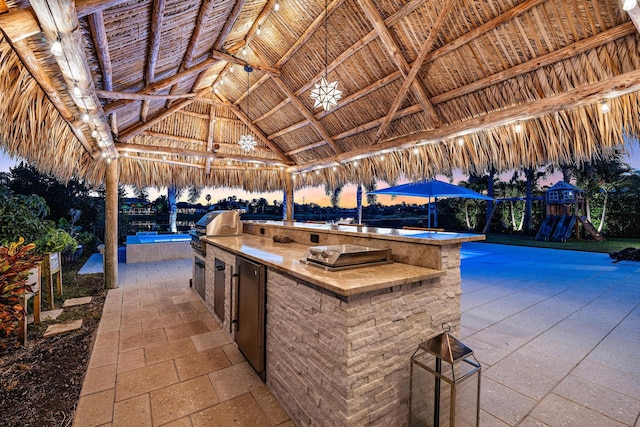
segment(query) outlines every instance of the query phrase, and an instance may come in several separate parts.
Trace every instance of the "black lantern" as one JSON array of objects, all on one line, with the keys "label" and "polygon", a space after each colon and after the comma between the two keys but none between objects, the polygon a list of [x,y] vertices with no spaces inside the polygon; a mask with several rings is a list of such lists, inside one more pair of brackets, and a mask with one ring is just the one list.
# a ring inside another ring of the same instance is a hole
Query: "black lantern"
[{"label": "black lantern", "polygon": [[473,354],[472,350],[447,332],[445,332],[420,344],[411,359],[410,385],[411,389],[410,402],[410,426],[431,426],[435,427],[444,426],[454,427],[471,426],[479,426],[480,396],[480,380],[481,366]]}]

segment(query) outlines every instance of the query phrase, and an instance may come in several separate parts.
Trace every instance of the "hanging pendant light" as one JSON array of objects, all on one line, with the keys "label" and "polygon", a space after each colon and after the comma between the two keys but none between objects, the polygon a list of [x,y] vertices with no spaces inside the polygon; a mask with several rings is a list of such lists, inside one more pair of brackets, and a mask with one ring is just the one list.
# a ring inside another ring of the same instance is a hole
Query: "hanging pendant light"
[{"label": "hanging pendant light", "polygon": [[325,31],[325,72],[319,84],[315,84],[315,88],[311,90],[311,98],[315,100],[314,107],[322,106],[325,111],[329,111],[332,107],[337,105],[337,103],[342,97],[342,92],[337,89],[338,81],[328,82],[327,73],[328,75],[328,31],[327,27],[328,17],[328,2],[325,0],[325,19],[324,23]]},{"label": "hanging pendant light", "polygon": [[[242,134],[238,143],[242,149],[246,152],[250,152],[255,150],[256,143],[254,136],[250,133],[243,135]],[[246,116],[250,121],[249,115],[250,107],[249,100],[250,78],[249,80],[250,73],[254,70],[249,65],[245,65],[243,70],[247,72],[247,97],[246,95],[247,105]]]}]

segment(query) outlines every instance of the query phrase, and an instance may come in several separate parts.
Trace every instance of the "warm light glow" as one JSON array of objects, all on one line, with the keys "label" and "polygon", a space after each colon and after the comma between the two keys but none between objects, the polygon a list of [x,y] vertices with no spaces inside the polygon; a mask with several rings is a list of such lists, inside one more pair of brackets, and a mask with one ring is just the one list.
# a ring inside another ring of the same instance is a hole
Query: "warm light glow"
[{"label": "warm light glow", "polygon": [[419,150],[418,148],[414,148],[413,151],[413,153],[417,155],[418,153],[419,155]]},{"label": "warm light glow", "polygon": [[112,159],[110,158],[112,157],[109,157],[106,159],[107,163],[110,163]]},{"label": "warm light glow", "polygon": [[279,0],[276,0],[276,2],[274,6],[274,10],[277,12],[278,10],[279,12],[280,6]]},{"label": "warm light glow", "polygon": [[609,113],[610,112],[610,108],[607,102],[608,101],[603,101],[601,105],[601,110],[603,114]]},{"label": "warm light glow", "polygon": [[256,31],[256,34],[259,35],[261,34],[261,26],[259,25]]},{"label": "warm light glow", "polygon": [[245,152],[249,152],[254,150],[257,143],[255,140],[253,135],[249,134],[247,135],[242,135],[238,143]]},{"label": "warm light glow", "polygon": [[317,169],[315,172],[316,175],[319,175],[320,173],[319,169],[318,171]]},{"label": "warm light glow", "polygon": [[354,167],[358,167],[358,161],[354,161],[353,164]]},{"label": "warm light glow", "polygon": [[515,131],[516,133],[520,133],[522,130],[522,126],[520,122],[518,121],[515,126]]},{"label": "warm light glow", "polygon": [[95,138],[99,135],[98,134],[97,130],[94,129],[91,133],[91,136]]},{"label": "warm light glow", "polygon": [[464,139],[462,138],[458,138],[457,142],[459,143],[457,144],[461,146],[464,145]]},{"label": "warm light glow", "polygon": [[227,165],[230,166],[232,165],[232,162],[231,161],[227,161]]},{"label": "warm light glow", "polygon": [[82,92],[80,88],[78,86],[74,86],[73,89],[73,93],[76,97],[80,97],[82,96]]},{"label": "warm light glow", "polygon": [[637,0],[624,0],[623,6],[623,10],[628,11],[636,7],[637,5]]},{"label": "warm light glow", "polygon": [[88,123],[90,119],[90,118],[89,114],[85,112],[86,113],[82,114],[82,120],[84,123]]},{"label": "warm light glow", "polygon": [[311,98],[315,100],[314,109],[321,105],[325,111],[329,111],[332,107],[337,105],[337,103],[342,97],[342,92],[337,89],[338,81],[336,81],[329,83],[326,78],[326,76],[322,76],[320,84],[315,84],[315,88],[311,90]]},{"label": "warm light glow", "polygon": [[246,46],[244,47],[243,47],[241,52],[243,56],[246,56],[247,52],[247,50]]},{"label": "warm light glow", "polygon": [[51,49],[51,53],[56,56],[61,56],[63,53],[61,41],[57,40],[52,44]]},{"label": "warm light glow", "polygon": [[333,171],[336,171],[337,169],[336,165],[335,167],[334,165],[332,168]]},{"label": "warm light glow", "polygon": [[103,157],[101,158],[106,158],[107,157],[107,153],[106,152],[102,152],[101,156]]},{"label": "warm light glow", "polygon": [[163,160],[167,160],[167,156],[165,155],[163,155],[162,158]]},{"label": "warm light glow", "polygon": [[234,67],[232,66],[229,67],[229,72],[232,73],[234,72]]}]

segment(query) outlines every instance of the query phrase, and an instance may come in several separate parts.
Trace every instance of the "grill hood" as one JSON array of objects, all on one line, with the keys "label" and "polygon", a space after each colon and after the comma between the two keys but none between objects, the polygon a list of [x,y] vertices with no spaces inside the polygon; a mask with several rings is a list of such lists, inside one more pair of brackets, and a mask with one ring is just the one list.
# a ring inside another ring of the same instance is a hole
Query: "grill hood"
[{"label": "grill hood", "polygon": [[209,236],[222,235],[237,235],[242,234],[243,228],[242,222],[240,220],[240,212],[236,210],[216,210],[209,212],[198,221],[195,228],[196,234]]}]

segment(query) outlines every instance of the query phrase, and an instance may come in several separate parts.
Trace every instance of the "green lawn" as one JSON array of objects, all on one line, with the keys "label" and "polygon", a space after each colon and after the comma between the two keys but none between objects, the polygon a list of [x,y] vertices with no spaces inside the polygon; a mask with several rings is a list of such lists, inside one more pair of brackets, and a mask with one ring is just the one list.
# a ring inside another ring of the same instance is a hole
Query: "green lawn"
[{"label": "green lawn", "polygon": [[485,242],[490,243],[548,248],[583,251],[607,253],[616,252],[629,247],[640,248],[640,239],[634,239],[612,238],[605,241],[597,241],[590,239],[585,239],[581,240],[571,239],[566,242],[554,242],[536,241],[533,236],[525,236],[509,234],[487,234]]}]

